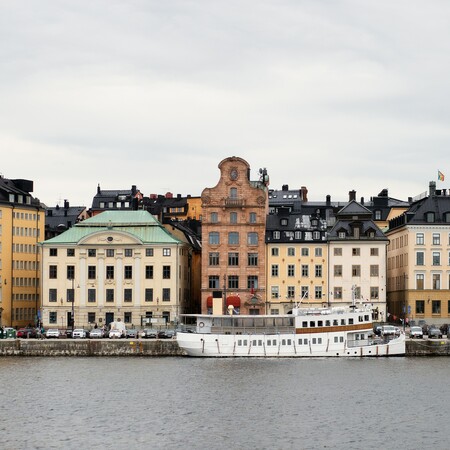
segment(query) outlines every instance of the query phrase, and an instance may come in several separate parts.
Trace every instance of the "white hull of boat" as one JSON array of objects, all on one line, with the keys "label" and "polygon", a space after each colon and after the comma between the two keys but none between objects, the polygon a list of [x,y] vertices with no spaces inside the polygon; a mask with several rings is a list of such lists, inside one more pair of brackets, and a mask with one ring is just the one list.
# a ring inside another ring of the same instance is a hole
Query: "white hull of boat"
[{"label": "white hull of boat", "polygon": [[[190,356],[201,357],[325,357],[374,357],[401,356],[405,355],[405,335],[403,334],[387,342],[368,341],[334,342],[334,336],[322,336],[320,344],[317,335],[282,334],[272,335],[233,335],[179,332],[177,336],[178,345]],[[302,341],[307,341],[307,345],[298,345]]]}]

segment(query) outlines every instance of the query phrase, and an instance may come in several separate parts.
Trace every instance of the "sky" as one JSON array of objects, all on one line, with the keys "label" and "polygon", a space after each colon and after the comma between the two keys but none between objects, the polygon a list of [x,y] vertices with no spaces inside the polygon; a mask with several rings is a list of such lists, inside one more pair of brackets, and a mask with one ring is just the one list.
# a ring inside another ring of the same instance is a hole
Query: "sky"
[{"label": "sky", "polygon": [[[307,187],[309,200],[322,201],[329,194],[333,200],[346,201],[350,190],[356,190],[356,199],[374,197],[383,189],[388,189],[389,196],[403,200],[427,192],[430,181],[436,181],[438,189],[445,188],[450,175],[448,151],[450,147],[450,2],[444,0],[129,0],[0,0],[0,174],[5,178],[34,180],[34,196],[50,207],[68,201],[73,205],[90,207],[98,185],[105,190],[129,189],[135,184],[144,195],[172,193],[199,197],[204,188],[215,186],[220,178],[219,163],[229,156],[238,156],[250,163],[252,180],[258,180],[260,167],[268,169],[271,189]],[[443,182],[436,179],[438,170],[448,177]]]}]

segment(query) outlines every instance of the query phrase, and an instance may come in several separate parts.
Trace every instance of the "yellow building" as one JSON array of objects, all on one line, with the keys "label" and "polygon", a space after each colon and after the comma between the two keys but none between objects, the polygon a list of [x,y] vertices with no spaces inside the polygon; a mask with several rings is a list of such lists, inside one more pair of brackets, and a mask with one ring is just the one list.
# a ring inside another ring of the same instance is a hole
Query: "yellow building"
[{"label": "yellow building", "polygon": [[40,302],[40,258],[38,248],[38,243],[44,235],[45,227],[45,210],[38,200],[32,197],[33,182],[28,180],[11,180],[0,177],[0,326],[6,326],[19,327],[37,324]]}]

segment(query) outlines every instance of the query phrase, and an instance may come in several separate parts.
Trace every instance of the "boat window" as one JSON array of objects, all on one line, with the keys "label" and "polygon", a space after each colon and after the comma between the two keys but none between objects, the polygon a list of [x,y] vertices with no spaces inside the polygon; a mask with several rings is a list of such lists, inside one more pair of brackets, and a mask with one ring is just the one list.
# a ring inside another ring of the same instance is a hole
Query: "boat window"
[{"label": "boat window", "polygon": [[363,316],[358,316],[359,322],[363,322]]},{"label": "boat window", "polygon": [[307,345],[308,343],[308,339],[304,339],[304,345]]},{"label": "boat window", "polygon": [[276,346],[277,345],[277,341],[274,339],[272,342],[273,346]]},{"label": "boat window", "polygon": [[315,327],[315,321],[310,321],[310,327]]},{"label": "boat window", "polygon": [[326,320],[325,325],[326,327],[327,325],[327,327],[331,325],[331,324],[330,320]]},{"label": "boat window", "polygon": [[338,343],[339,339],[338,336],[335,336],[334,338],[334,342],[337,343]]},{"label": "boat window", "polygon": [[312,340],[312,344],[316,344],[316,338],[313,338]]},{"label": "boat window", "polygon": [[243,340],[243,346],[247,346],[248,345],[247,340]]},{"label": "boat window", "polygon": [[369,315],[365,315],[364,317],[365,321],[369,321],[370,319],[369,320]]},{"label": "boat window", "polygon": [[318,321],[318,327],[323,327],[323,321]]},{"label": "boat window", "polygon": [[258,340],[258,346],[262,346],[262,340]]},{"label": "boat window", "polygon": [[345,325],[346,324],[345,319],[341,319],[341,325]]},{"label": "boat window", "polygon": [[342,337],[340,337],[340,342],[343,343],[344,342],[344,338]]},{"label": "boat window", "polygon": [[353,324],[354,322],[353,318],[349,318],[348,321],[349,324]]},{"label": "boat window", "polygon": [[238,340],[238,346],[242,346],[242,340]]},{"label": "boat window", "polygon": [[257,341],[255,340],[253,340],[252,343],[253,346],[256,346],[257,345]]},{"label": "boat window", "polygon": [[286,340],[284,339],[282,339],[281,345],[284,345],[282,346],[286,345]]},{"label": "boat window", "polygon": [[337,326],[338,324],[338,320],[336,319],[333,320],[333,325]]},{"label": "boat window", "polygon": [[322,344],[322,338],[318,338],[318,344]]},{"label": "boat window", "polygon": [[309,327],[308,326],[307,321],[303,321],[302,323],[302,327],[305,328]]},{"label": "boat window", "polygon": [[267,346],[271,346],[271,341],[270,338],[267,342]]},{"label": "boat window", "polygon": [[291,339],[288,339],[287,341],[287,345],[292,345]]}]

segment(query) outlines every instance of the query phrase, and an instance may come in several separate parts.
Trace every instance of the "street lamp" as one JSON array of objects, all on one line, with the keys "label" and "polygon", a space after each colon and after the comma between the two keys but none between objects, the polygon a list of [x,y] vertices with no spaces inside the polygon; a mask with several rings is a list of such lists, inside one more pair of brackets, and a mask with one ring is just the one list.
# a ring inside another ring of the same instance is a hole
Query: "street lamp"
[{"label": "street lamp", "polygon": [[74,282],[74,278],[71,279],[72,285],[72,293],[71,304],[72,302],[71,321],[72,335],[73,337],[74,325],[74,303],[75,297]]}]

